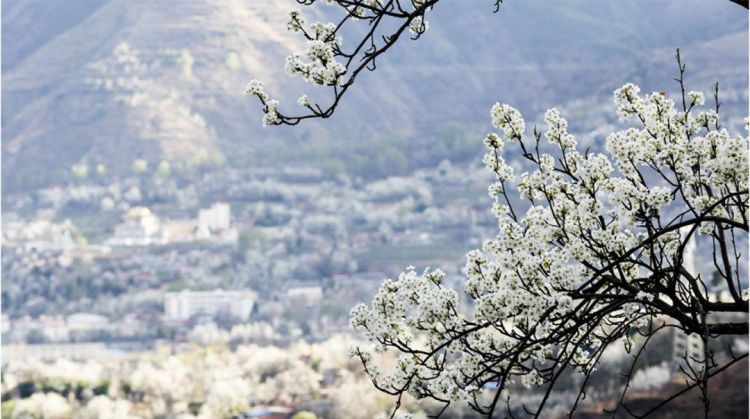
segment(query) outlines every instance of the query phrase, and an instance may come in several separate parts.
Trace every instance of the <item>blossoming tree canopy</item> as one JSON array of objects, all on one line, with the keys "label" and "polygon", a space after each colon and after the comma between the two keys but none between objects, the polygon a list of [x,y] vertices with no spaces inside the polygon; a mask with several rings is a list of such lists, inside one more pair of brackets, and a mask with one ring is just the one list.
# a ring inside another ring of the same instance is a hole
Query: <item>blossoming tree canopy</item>
[{"label": "blossoming tree canopy", "polygon": [[[684,90],[678,104],[661,92],[643,95],[638,87],[628,83],[613,93],[619,116],[634,126],[607,136],[605,153],[580,152],[563,116],[554,108],[545,112],[545,131],[529,133],[521,113],[507,104],[495,104],[489,112],[493,126],[500,131],[486,136],[484,163],[497,179],[489,188],[498,225],[497,235],[466,255],[464,292],[472,299],[469,307],[460,307],[458,293],[443,284],[444,272],[428,269],[420,273],[411,266],[396,281],[386,280],[370,305],[360,304],[351,310],[351,324],[370,338],[376,353],[391,350],[401,354],[392,370],[379,370],[372,352],[360,347],[351,349],[351,355],[359,358],[377,388],[400,399],[406,394],[440,403],[444,411],[452,402],[468,403],[477,411],[492,415],[499,402],[511,403],[505,391],[516,380],[528,387],[547,385],[544,397],[530,413],[538,417],[563,370],[575,370],[586,377],[570,410],[575,410],[605,348],[638,332],[649,337],[668,327],[701,336],[704,342],[720,336],[747,334],[748,321],[713,321],[711,315],[719,313],[747,314],[748,298],[740,277],[741,242],[748,229],[748,138],[731,133],[720,124],[718,90],[714,108],[704,109],[704,93]],[[730,301],[718,302],[710,297],[702,276],[684,267],[685,247],[698,236],[711,247],[720,287],[731,295]],[[691,384],[702,387],[719,366],[708,351],[701,368],[686,373]],[[504,156],[522,156],[531,169],[517,175]],[[518,198],[529,203],[524,215],[517,208]],[[747,354],[731,358],[731,364]]]}]

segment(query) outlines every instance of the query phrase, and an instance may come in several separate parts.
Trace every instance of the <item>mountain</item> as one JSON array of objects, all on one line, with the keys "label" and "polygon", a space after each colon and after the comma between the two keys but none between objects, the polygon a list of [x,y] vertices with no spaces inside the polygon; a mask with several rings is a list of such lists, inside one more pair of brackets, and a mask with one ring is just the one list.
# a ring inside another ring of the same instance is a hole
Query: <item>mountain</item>
[{"label": "mountain", "polygon": [[[727,1],[674,0],[657,2],[645,0],[552,2],[505,1],[499,13],[492,13],[494,1],[443,0],[429,16],[430,30],[418,41],[404,39],[378,62],[377,71],[363,75],[331,119],[289,127],[262,129],[258,104],[241,93],[250,78],[263,79],[271,96],[281,100],[282,106],[295,107],[296,98],[315,89],[283,74],[283,57],[302,48],[302,40],[285,30],[287,10],[295,7],[296,1],[252,0],[164,0],[157,2],[124,0],[2,1],[2,170],[4,190],[13,194],[66,180],[72,165],[104,163],[112,176],[128,173],[135,159],[189,166],[212,163],[237,165],[316,164],[322,155],[344,162],[370,149],[401,147],[409,165],[414,151],[441,146],[453,136],[479,136],[489,128],[487,114],[492,103],[499,101],[515,104],[531,118],[556,104],[570,109],[583,120],[607,107],[612,91],[627,81],[639,82],[646,90],[674,88],[674,49],[680,47],[688,64],[688,80],[695,89],[708,90],[717,78],[726,92],[724,109],[735,121],[747,114],[748,12]],[[315,12],[320,20],[333,16],[337,10],[323,6]],[[447,147],[445,157],[454,158],[456,148]],[[584,122],[579,129],[594,129]]]}]

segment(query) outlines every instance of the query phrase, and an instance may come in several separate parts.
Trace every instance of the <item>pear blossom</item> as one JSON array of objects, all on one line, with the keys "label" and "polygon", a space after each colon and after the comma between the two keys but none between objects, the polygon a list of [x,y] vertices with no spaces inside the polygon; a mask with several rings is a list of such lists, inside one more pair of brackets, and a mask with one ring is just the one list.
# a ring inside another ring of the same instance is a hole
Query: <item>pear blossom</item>
[{"label": "pear blossom", "polygon": [[409,26],[409,30],[413,37],[417,37],[423,34],[429,27],[429,22],[424,20],[423,16],[416,16],[411,22]]},{"label": "pear blossom", "polygon": [[255,95],[264,100],[268,100],[268,95],[265,93],[262,81],[256,79],[252,79],[246,87],[245,92],[246,95]]},{"label": "pear blossom", "polygon": [[308,97],[306,96],[308,95],[303,95],[298,99],[297,103],[299,106],[306,107],[310,106],[310,102]]}]

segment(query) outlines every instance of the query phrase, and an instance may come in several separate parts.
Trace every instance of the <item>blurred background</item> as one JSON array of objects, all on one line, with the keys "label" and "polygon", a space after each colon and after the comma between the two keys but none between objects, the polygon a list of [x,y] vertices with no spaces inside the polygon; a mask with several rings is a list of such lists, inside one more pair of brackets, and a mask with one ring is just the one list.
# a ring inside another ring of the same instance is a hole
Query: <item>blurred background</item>
[{"label": "blurred background", "polygon": [[[370,417],[386,412],[392,400],[376,394],[356,364],[346,358],[346,346],[355,340],[348,327],[348,309],[358,301],[369,301],[382,280],[410,266],[442,268],[458,290],[465,253],[491,235],[495,226],[486,192],[490,179],[481,165],[483,135],[490,130],[489,109],[497,101],[517,106],[532,126],[548,107],[558,106],[582,146],[601,151],[606,135],[619,127],[611,91],[630,81],[646,91],[677,92],[675,48],[687,64],[686,85],[711,97],[714,82],[720,81],[723,125],[742,135],[748,100],[748,11],[726,0],[507,1],[495,15],[493,0],[442,1],[429,16],[430,30],[418,41],[404,39],[378,62],[378,70],[362,75],[332,118],[291,127],[262,128],[259,104],[242,93],[249,79],[264,79],[267,92],[289,110],[303,92],[315,98],[315,89],[284,74],[284,56],[302,49],[303,41],[284,29],[294,1],[248,0],[2,0],[2,416],[83,417],[292,417]],[[686,343],[664,339],[643,363],[636,396],[645,403],[671,388],[673,349]],[[588,403],[595,413],[618,393],[616,368],[628,354],[613,352]],[[719,384],[729,407],[747,406],[747,363]],[[336,19],[338,9],[323,7],[312,10],[307,21]],[[695,254],[695,267],[710,276],[709,255]],[[687,401],[669,413],[687,418],[693,406]],[[459,410],[448,413],[454,418],[470,414]]]}]

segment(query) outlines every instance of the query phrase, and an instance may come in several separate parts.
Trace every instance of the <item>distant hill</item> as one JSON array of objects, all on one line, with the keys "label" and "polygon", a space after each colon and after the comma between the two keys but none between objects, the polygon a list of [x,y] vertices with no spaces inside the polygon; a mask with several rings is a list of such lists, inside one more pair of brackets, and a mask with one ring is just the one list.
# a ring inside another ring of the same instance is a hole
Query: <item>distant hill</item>
[{"label": "distant hill", "polygon": [[[134,159],[192,164],[215,162],[238,165],[279,165],[292,158],[316,165],[321,155],[340,163],[362,152],[362,143],[382,141],[383,147],[405,147],[407,167],[415,150],[439,146],[461,132],[479,135],[488,129],[487,110],[496,100],[515,104],[532,117],[553,104],[575,109],[585,131],[588,113],[599,113],[614,89],[626,81],[640,82],[648,89],[670,88],[675,70],[673,49],[680,46],[688,63],[688,79],[694,87],[707,90],[714,79],[721,80],[728,93],[724,108],[737,118],[747,113],[747,12],[728,1],[603,1],[547,2],[505,1],[500,13],[492,14],[493,1],[442,1],[430,16],[430,30],[417,42],[406,39],[379,62],[378,71],[364,75],[333,118],[291,128],[261,129],[258,104],[241,93],[249,78],[264,79],[270,93],[292,108],[298,96],[314,89],[283,74],[283,56],[301,48],[301,41],[285,31],[286,14],[295,1],[224,0],[158,1],[106,0],[26,1],[2,1],[2,132],[3,186],[6,192],[17,192],[65,180],[73,163],[104,163],[112,175],[127,173]],[[437,156],[456,157],[455,146]],[[331,8],[321,8],[320,14],[332,14]],[[424,157],[417,164],[430,164]],[[395,146],[389,139],[400,138]]]}]

